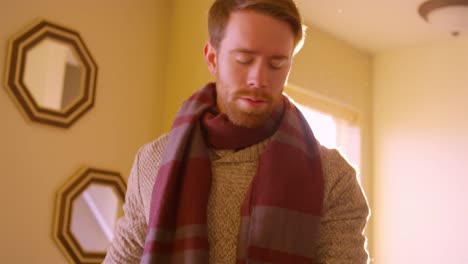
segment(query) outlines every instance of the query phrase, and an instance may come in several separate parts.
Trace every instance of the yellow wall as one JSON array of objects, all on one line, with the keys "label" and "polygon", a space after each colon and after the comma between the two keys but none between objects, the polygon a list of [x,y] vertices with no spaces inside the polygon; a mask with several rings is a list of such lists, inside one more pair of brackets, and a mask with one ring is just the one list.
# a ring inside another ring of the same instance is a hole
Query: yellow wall
[{"label": "yellow wall", "polygon": [[169,53],[169,58],[167,66],[166,87],[165,93],[163,126],[164,131],[169,131],[173,120],[182,102],[187,98],[196,90],[206,84],[208,80],[212,80],[206,66],[203,54],[203,48],[208,38],[206,17],[212,1],[210,0],[189,1],[185,0],[172,0],[172,12],[170,24]]},{"label": "yellow wall", "polygon": [[374,131],[375,177],[375,197],[376,264],[408,263],[468,263],[468,255],[466,254],[468,213],[467,199],[468,187],[468,109],[468,38],[464,38],[380,54],[375,57]]},{"label": "yellow wall", "polygon": [[[0,158],[2,215],[0,219],[0,258],[2,263],[67,263],[65,258],[53,241],[51,236],[55,191],[82,166],[94,166],[118,171],[127,179],[133,158],[138,148],[161,133],[162,96],[168,33],[169,1],[143,0],[92,0],[71,1],[47,0],[41,1],[19,0],[15,1],[2,1],[0,5],[0,71],[2,80],[0,84]],[[22,30],[39,16],[78,30],[94,57],[99,67],[95,106],[69,129],[55,128],[27,121],[4,87],[4,78],[7,43],[11,36]]]}]

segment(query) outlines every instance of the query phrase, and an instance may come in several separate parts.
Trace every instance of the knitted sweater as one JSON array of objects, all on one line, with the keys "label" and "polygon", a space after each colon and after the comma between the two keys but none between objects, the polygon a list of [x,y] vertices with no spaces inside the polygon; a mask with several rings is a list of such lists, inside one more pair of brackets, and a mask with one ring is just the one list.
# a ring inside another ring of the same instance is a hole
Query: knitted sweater
[{"label": "knitted sweater", "polygon": [[[320,225],[319,241],[315,259],[317,263],[368,263],[368,256],[365,246],[366,239],[363,234],[369,212],[368,205],[353,168],[342,158],[338,151],[320,146],[320,152],[324,174],[324,195],[323,214]],[[255,145],[239,151],[227,150],[210,150],[213,178],[207,211],[208,227],[208,236],[210,244],[210,264],[235,263],[237,238],[240,222],[240,209],[246,192],[252,178],[256,171],[259,155],[270,140],[266,140]],[[107,264],[120,263],[139,263],[142,254],[146,233],[153,187],[161,159],[168,139],[168,135],[164,135],[156,140],[142,147],[136,157],[128,182],[128,187],[124,207],[125,215],[118,221],[115,233],[115,237],[103,263]]]}]

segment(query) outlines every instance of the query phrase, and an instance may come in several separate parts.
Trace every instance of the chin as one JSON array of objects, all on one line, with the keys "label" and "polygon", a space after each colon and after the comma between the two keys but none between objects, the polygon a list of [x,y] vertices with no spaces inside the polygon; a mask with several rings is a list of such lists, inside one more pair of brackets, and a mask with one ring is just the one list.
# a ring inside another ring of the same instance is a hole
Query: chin
[{"label": "chin", "polygon": [[230,115],[228,113],[228,117],[232,123],[238,126],[249,128],[255,128],[263,126],[269,119],[271,115],[270,113],[254,114],[250,113],[236,113],[238,114]]}]

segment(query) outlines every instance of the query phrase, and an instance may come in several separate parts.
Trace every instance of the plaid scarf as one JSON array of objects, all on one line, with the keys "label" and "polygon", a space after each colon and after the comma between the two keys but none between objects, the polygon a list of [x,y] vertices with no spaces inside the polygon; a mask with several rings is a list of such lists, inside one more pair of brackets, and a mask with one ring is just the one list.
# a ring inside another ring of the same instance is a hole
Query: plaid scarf
[{"label": "plaid scarf", "polygon": [[207,207],[211,183],[211,165],[206,145],[222,149],[228,148],[238,149],[252,145],[271,136],[271,139],[259,158],[257,173],[253,178],[241,208],[241,224],[238,237],[237,254],[237,263],[247,263],[252,261],[282,263],[312,263],[317,240],[323,199],[323,175],[318,145],[305,119],[293,104],[284,96],[282,111],[262,128],[252,129],[235,126],[227,120],[224,114],[215,113],[216,101],[215,84],[208,84],[185,101],[175,119],[153,190],[148,229],[141,263],[209,263],[209,248],[207,224]]}]

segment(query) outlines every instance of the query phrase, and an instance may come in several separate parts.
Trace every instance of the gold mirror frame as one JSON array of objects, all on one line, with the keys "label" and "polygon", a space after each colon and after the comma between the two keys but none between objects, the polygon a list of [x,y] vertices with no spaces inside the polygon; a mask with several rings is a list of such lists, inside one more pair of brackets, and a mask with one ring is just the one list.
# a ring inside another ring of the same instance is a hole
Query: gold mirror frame
[{"label": "gold mirror frame", "polygon": [[[97,77],[97,66],[84,42],[81,38],[78,32],[44,20],[41,20],[28,27],[25,31],[21,32],[10,41],[7,56],[6,74],[5,83],[8,91],[23,113],[32,121],[64,128],[68,128],[94,105],[95,89]],[[24,78],[27,52],[45,39],[49,39],[69,46],[77,56],[83,68],[83,74],[81,92],[78,98],[67,107],[61,111],[51,109],[40,106],[34,98],[25,83]]]},{"label": "gold mirror frame", "polygon": [[53,239],[70,262],[80,264],[101,263],[105,256],[106,252],[97,252],[85,251],[78,241],[72,231],[72,224],[73,202],[92,184],[104,185],[112,187],[123,203],[125,197],[126,187],[125,182],[119,173],[110,171],[93,168],[83,168],[72,177],[57,191],[53,227]]}]

